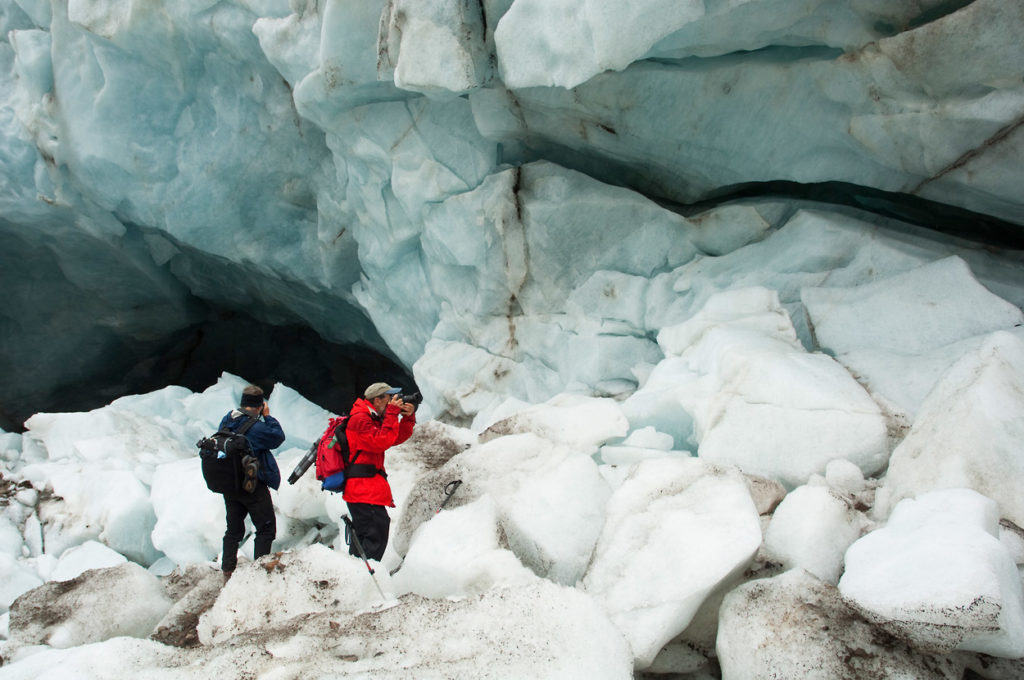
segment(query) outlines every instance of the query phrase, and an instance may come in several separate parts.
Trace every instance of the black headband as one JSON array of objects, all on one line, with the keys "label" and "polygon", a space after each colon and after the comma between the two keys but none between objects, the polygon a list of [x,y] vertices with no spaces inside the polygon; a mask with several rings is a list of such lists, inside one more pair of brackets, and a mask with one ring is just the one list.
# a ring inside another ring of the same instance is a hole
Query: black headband
[{"label": "black headband", "polygon": [[240,405],[243,407],[260,407],[264,402],[263,396],[250,394],[242,394]]}]

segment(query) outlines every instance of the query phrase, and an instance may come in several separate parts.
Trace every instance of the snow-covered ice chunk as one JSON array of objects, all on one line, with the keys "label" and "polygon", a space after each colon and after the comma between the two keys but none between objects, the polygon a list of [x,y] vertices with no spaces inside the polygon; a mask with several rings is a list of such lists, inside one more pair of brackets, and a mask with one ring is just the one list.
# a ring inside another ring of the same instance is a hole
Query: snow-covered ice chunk
[{"label": "snow-covered ice chunk", "polygon": [[151,540],[151,533],[156,522],[148,488],[131,471],[119,469],[107,470],[85,463],[49,463],[27,466],[23,473],[36,487],[49,486],[63,501],[51,501],[48,506],[45,547],[47,551],[63,552],[66,548],[89,539],[97,539],[129,558],[147,566],[160,557]]},{"label": "snow-covered ice chunk", "polygon": [[98,569],[116,566],[126,562],[126,557],[97,541],[87,541],[83,544],[68,549],[60,556],[55,567],[49,574],[49,579],[57,581],[68,581],[91,569]]},{"label": "snow-covered ice chunk", "polygon": [[843,557],[848,547],[859,537],[866,526],[866,518],[851,507],[851,503],[826,487],[816,486],[802,486],[789,493],[776,509],[765,534],[765,548],[772,560],[778,560],[787,568],[800,567],[815,576],[834,585],[842,573]]},{"label": "snow-covered ice chunk", "polygon": [[6,516],[0,514],[0,554],[8,555],[13,558],[21,557],[24,544],[24,538],[18,527]]},{"label": "snow-covered ice chunk", "polygon": [[743,478],[736,470],[715,468],[695,458],[663,458],[639,463],[608,502],[608,516],[583,583],[584,589],[599,601],[628,639],[639,669],[649,666],[661,648],[686,628],[706,597],[720,584],[747,567],[762,541],[759,517]]},{"label": "snow-covered ice chunk", "polygon": [[632,446],[665,451],[669,451],[673,448],[674,442],[673,438],[669,435],[659,432],[654,427],[644,427],[633,431],[623,440],[622,445],[627,446]]},{"label": "snow-covered ice chunk", "polygon": [[29,564],[5,553],[0,553],[0,612],[6,612],[14,601],[24,593],[42,585],[44,581]]},{"label": "snow-covered ice chunk", "polygon": [[[501,529],[507,539],[509,547],[519,560],[537,574],[565,585],[575,584],[586,568],[604,521],[606,503],[611,492],[590,454],[590,440],[587,435],[577,445],[581,450],[557,444],[531,433],[501,436],[462,452],[437,471],[436,478],[445,480],[460,479],[464,482],[457,492],[459,506],[487,494],[497,506]],[[573,429],[571,423],[563,438]]]},{"label": "snow-covered ice chunk", "polygon": [[151,535],[154,546],[177,564],[208,561],[214,559],[222,548],[222,538],[225,528],[225,513],[223,496],[212,492],[207,488],[202,476],[200,460],[197,454],[191,458],[166,464],[157,468],[153,478],[151,500],[156,519]]},{"label": "snow-covered ice chunk", "polygon": [[893,452],[883,487],[890,492],[891,503],[935,489],[962,487],[971,488],[997,502],[1001,515],[1024,527],[1024,501],[1020,481],[1024,476],[1024,457],[1020,448],[1024,437],[1024,338],[1014,333],[998,332],[989,335],[977,350],[966,355],[948,370],[929,395],[908,435]]},{"label": "snow-covered ice chunk", "polygon": [[705,335],[719,326],[728,325],[731,329],[746,331],[753,336],[762,336],[790,346],[793,350],[802,349],[789,316],[781,305],[776,291],[762,287],[751,287],[722,292],[709,297],[701,309],[685,322],[663,328],[658,334],[658,342],[667,356],[680,356],[703,339]]},{"label": "snow-covered ice chunk", "polygon": [[845,556],[846,570],[839,583],[839,591],[882,625],[929,648],[949,651],[956,649],[975,651],[999,657],[1014,658],[1024,656],[1024,587],[1012,557],[998,539],[998,510],[995,502],[969,489],[946,489],[903,500],[894,509],[885,527],[870,533],[852,544]]},{"label": "snow-covered ice chunk", "polygon": [[181,662],[181,650],[151,640],[128,637],[115,637],[101,642],[64,649],[28,646],[19,648],[13,654],[11,663],[6,663],[3,669],[4,680],[58,680],[69,677],[94,678],[109,677],[116,659],[117,666],[147,669],[151,677],[172,678],[212,678],[217,676],[197,675],[194,669],[173,671],[158,675],[152,670],[156,668],[167,669],[178,667]]},{"label": "snow-covered ice chunk", "polygon": [[119,636],[147,637],[171,607],[171,603],[157,577],[133,562],[126,562],[117,566],[89,571],[68,582],[49,582],[22,596],[11,608],[10,632],[12,641],[19,645],[45,644],[59,648],[74,647]]},{"label": "snow-covered ice chunk", "polygon": [[804,288],[800,293],[819,344],[855,372],[871,392],[882,395],[913,418],[930,390],[943,373],[964,354],[975,349],[980,342],[979,336],[1020,325],[1024,320],[1024,315],[1018,307],[992,293],[979,282],[962,258],[951,256],[887,278],[847,288]]},{"label": "snow-covered ice chunk", "polygon": [[723,677],[733,680],[754,680],[760,678],[867,678],[871,677],[932,678],[939,680],[959,680],[964,670],[954,660],[917,651],[912,646],[890,644],[889,636],[861,617],[840,595],[834,586],[819,580],[798,567],[773,578],[755,580],[739,586],[727,595],[720,610],[716,649]]},{"label": "snow-covered ice chunk", "polygon": [[759,514],[763,516],[774,511],[787,494],[785,487],[778,481],[754,475],[745,474],[744,478]]},{"label": "snow-covered ice chunk", "polygon": [[792,488],[804,484],[812,474],[823,473],[828,462],[838,457],[852,461],[866,474],[875,474],[884,467],[888,454],[887,425],[879,407],[845,369],[828,355],[805,353],[775,291],[751,287],[713,295],[703,309],[688,322],[661,330],[659,342],[668,354],[676,354],[689,368],[688,388],[675,394],[694,419],[699,456],[715,464],[737,465],[746,473],[773,478]]},{"label": "snow-covered ice chunk", "polygon": [[[333,414],[306,399],[295,390],[281,383],[275,383],[267,403],[271,413],[280,422],[287,438],[276,450],[280,453],[292,448],[307,450],[310,446],[323,432]],[[291,471],[282,469],[283,477],[286,478]]]},{"label": "snow-covered ice chunk", "polygon": [[469,504],[450,510],[446,510],[419,527],[413,535],[401,569],[392,579],[397,594],[412,592],[425,597],[436,598],[476,595],[496,586],[526,585],[539,577],[522,565],[512,552],[499,546],[500,527],[496,503],[486,495]]},{"label": "snow-covered ice chunk", "polygon": [[517,433],[529,432],[554,442],[573,446],[577,450],[592,452],[602,443],[610,439],[626,435],[628,424],[617,403],[611,399],[603,399],[563,393],[553,397],[545,403],[523,409],[514,415],[493,424],[480,434],[480,441],[485,442],[495,437]]},{"label": "snow-covered ice chunk", "polygon": [[866,483],[863,473],[855,464],[844,459],[836,459],[827,463],[825,471],[825,478],[828,485],[838,490],[851,495],[860,493],[865,489]]},{"label": "snow-covered ice chunk", "polygon": [[[280,513],[288,517],[301,520],[317,520],[325,523],[333,521],[326,509],[326,504],[329,494],[321,489],[321,481],[316,480],[315,463],[311,464],[304,474],[293,484],[286,482],[298,463],[306,454],[309,449],[280,449],[277,458],[282,475],[282,483],[279,489],[273,494],[275,506]],[[390,450],[386,462],[390,475],[392,456]]]},{"label": "snow-covered ice chunk", "polygon": [[[576,590],[538,579],[528,586],[493,589],[477,597],[431,600],[408,594],[389,608],[355,612],[342,608],[320,607],[318,611],[256,626],[251,634],[239,634],[219,643],[181,650],[154,641],[118,638],[69,650],[35,649],[2,668],[5,680],[58,680],[69,677],[106,677],[111,671],[111,659],[116,659],[118,668],[138,668],[164,680],[211,680],[228,677],[424,678],[447,677],[557,678],[567,680],[621,680],[632,676],[632,659],[624,639],[593,600]],[[305,573],[296,579],[296,586],[315,592],[324,587],[315,574]],[[363,568],[362,580],[370,582]]]},{"label": "snow-covered ice chunk", "polygon": [[186,397],[183,401],[185,412],[190,422],[194,422],[200,437],[216,430],[225,413],[238,406],[240,402],[242,391],[249,382],[237,376],[223,372],[216,383],[200,393],[195,393]]},{"label": "snow-covered ice chunk", "polygon": [[[315,544],[300,550],[267,557],[255,562],[239,565],[212,607],[201,616],[197,630],[202,644],[216,644],[243,632],[283,622],[299,615],[323,611],[328,606],[336,610],[353,612],[382,603],[362,561],[319,544]],[[375,577],[388,593],[387,570],[377,569]]]},{"label": "snow-covered ice chunk", "polygon": [[691,455],[690,451],[672,451],[674,440],[672,436],[657,431],[652,425],[635,430],[619,444],[607,444],[601,447],[599,454],[601,459],[605,464],[618,465],[626,465],[650,458],[662,457],[668,455]]}]

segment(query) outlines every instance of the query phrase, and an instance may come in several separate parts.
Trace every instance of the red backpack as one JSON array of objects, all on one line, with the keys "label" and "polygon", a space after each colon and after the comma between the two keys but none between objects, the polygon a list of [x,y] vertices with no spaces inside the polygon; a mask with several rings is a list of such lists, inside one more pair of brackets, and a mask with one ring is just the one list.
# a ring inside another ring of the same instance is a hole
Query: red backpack
[{"label": "red backpack", "polygon": [[[344,415],[330,419],[328,426],[318,441],[316,447],[315,471],[317,480],[323,481],[340,472],[350,463],[349,458],[350,454],[345,430],[349,416]],[[322,488],[328,489],[326,482]]]}]

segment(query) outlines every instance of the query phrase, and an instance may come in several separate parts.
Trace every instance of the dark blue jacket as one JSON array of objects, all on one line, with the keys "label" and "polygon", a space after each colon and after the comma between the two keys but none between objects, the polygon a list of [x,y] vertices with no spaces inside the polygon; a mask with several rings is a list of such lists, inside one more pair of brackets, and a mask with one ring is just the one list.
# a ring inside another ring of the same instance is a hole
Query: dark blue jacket
[{"label": "dark blue jacket", "polygon": [[[281,474],[276,460],[270,450],[279,446],[285,441],[285,435],[279,422],[271,416],[267,415],[253,424],[245,434],[250,443],[259,462],[258,480],[262,481],[275,490],[279,488],[281,480]],[[249,417],[245,412],[235,409],[224,416],[220,424],[221,429],[226,428],[235,432]]]}]

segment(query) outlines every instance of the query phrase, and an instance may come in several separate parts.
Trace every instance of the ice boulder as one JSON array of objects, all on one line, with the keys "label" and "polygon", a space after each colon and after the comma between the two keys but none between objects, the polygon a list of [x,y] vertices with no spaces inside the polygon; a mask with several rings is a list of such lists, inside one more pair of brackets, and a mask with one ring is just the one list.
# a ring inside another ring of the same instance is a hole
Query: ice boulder
[{"label": "ice boulder", "polygon": [[482,4],[455,2],[422,3],[408,0],[392,0],[385,5],[381,21],[378,70],[393,69],[395,86],[403,89],[431,94],[446,93],[462,93],[480,86],[490,75],[489,62],[491,55],[485,44],[485,21]]},{"label": "ice boulder", "polygon": [[[282,452],[292,448],[308,449],[313,442],[322,434],[333,414],[306,399],[292,388],[277,382],[273,387],[267,401],[272,415],[281,422],[286,436],[285,440],[276,451]],[[286,478],[290,471],[282,469],[283,476]]]},{"label": "ice boulder", "polygon": [[88,571],[69,581],[47,583],[21,596],[11,607],[10,631],[12,639],[18,646],[44,644],[58,648],[74,647],[119,636],[148,637],[172,605],[157,577],[135,563],[126,562],[118,566]]},{"label": "ice boulder", "polygon": [[241,393],[249,382],[239,377],[226,372],[219,377],[217,382],[200,393],[194,393],[183,399],[182,405],[189,421],[195,423],[197,438],[216,430],[221,420],[225,414],[240,403]]},{"label": "ice boulder", "polygon": [[156,626],[151,638],[165,644],[184,648],[193,647],[199,644],[197,626],[200,615],[212,606],[224,585],[224,574],[215,564],[195,564],[176,568],[162,578],[162,583],[168,595],[175,603]]},{"label": "ice boulder", "polygon": [[[2,668],[5,680],[57,680],[68,677],[107,677],[123,668],[141,669],[168,679],[239,677],[425,678],[448,677],[558,678],[568,680],[619,680],[632,676],[632,662],[627,643],[592,599],[577,591],[536,578],[532,585],[491,590],[477,597],[431,600],[409,594],[388,607],[356,612],[324,602],[315,611],[285,619],[273,615],[268,623],[263,610],[242,608],[252,618],[251,632],[236,635],[222,643],[180,649],[154,641],[117,638],[73,649],[31,649]],[[294,579],[288,593],[305,601],[324,589],[325,580],[305,571]],[[244,601],[243,589],[236,589],[231,596]],[[261,588],[258,596],[264,605],[271,603]],[[364,568],[361,579],[370,582]]]},{"label": "ice boulder", "polygon": [[913,417],[934,384],[949,366],[980,342],[971,338],[1020,325],[1024,320],[1024,315],[1018,307],[992,293],[979,282],[963,258],[952,256],[921,266],[910,271],[849,288],[803,288],[801,296],[819,345],[854,370],[869,390],[884,396]]},{"label": "ice boulder", "polygon": [[850,496],[854,496],[864,491],[868,486],[862,471],[855,465],[849,461],[842,459],[836,459],[826,464],[825,475],[825,481],[831,487]]},{"label": "ice boulder", "polygon": [[552,442],[570,444],[589,452],[595,451],[599,445],[612,438],[625,436],[628,424],[616,402],[611,399],[602,399],[563,393],[555,396],[543,404],[528,407],[491,425],[480,434],[480,441],[485,442],[500,436],[518,433],[531,432]]},{"label": "ice boulder", "polygon": [[622,402],[621,408],[632,430],[651,428],[672,438],[674,447],[696,449],[693,415],[686,407],[692,402],[692,392],[701,387],[690,364],[679,357],[669,356],[652,367],[641,387]]},{"label": "ice boulder", "polygon": [[222,538],[225,528],[225,513],[223,496],[209,491],[203,479],[198,455],[159,466],[154,474],[151,492],[151,500],[156,519],[151,535],[154,546],[177,564],[208,561],[214,559],[221,550]]},{"label": "ice boulder", "polygon": [[0,613],[6,612],[14,601],[24,593],[43,584],[43,580],[29,564],[10,555],[0,552]]},{"label": "ice boulder", "polygon": [[759,517],[742,475],[733,469],[717,468],[695,458],[660,458],[638,463],[608,502],[608,515],[583,582],[584,590],[595,597],[629,641],[638,669],[648,668],[663,646],[686,629],[704,600],[716,587],[741,573],[750,563],[762,541]]},{"label": "ice boulder", "polygon": [[[573,585],[584,574],[605,518],[605,507],[611,492],[592,457],[592,444],[586,438],[574,449],[530,433],[500,436],[467,449],[418,482],[441,488],[444,480],[459,479],[463,482],[451,507],[458,507],[488,495],[496,506],[501,531],[515,556],[538,575],[565,585]],[[399,533],[411,533],[417,525],[402,523]],[[395,543],[404,546],[409,539],[397,535]],[[566,437],[576,426],[567,421]],[[422,511],[410,509],[418,517]],[[441,500],[437,494],[434,509]],[[609,424],[597,424],[597,430]]]},{"label": "ice boulder", "polygon": [[181,650],[152,640],[129,637],[114,637],[103,641],[77,647],[58,649],[41,647],[24,648],[14,651],[10,659],[14,663],[5,663],[3,670],[4,680],[58,680],[69,677],[88,678],[104,678],[119,668],[162,669],[162,675],[169,680],[176,678],[198,678],[205,677],[183,668]]},{"label": "ice boulder", "polygon": [[24,538],[18,527],[7,516],[0,514],[0,554],[7,555],[13,558],[21,557],[24,544]]},{"label": "ice boulder", "polygon": [[694,418],[699,457],[716,464],[739,466],[745,473],[774,478],[791,488],[805,483],[812,474],[822,474],[828,462],[839,457],[853,462],[867,475],[883,470],[888,454],[887,423],[878,406],[844,368],[828,355],[804,352],[776,292],[759,287],[729,291],[712,296],[698,314],[684,323],[662,329],[657,339],[667,354],[675,354],[690,367],[689,389],[677,395]]},{"label": "ice boulder", "polygon": [[756,580],[739,586],[727,595],[720,610],[716,649],[723,677],[733,680],[753,680],[761,678],[933,678],[937,680],[960,680],[963,668],[949,658],[918,651],[906,644],[896,644],[890,636],[858,615],[857,611],[844,601],[835,587],[797,568],[772,578]]},{"label": "ice boulder", "polygon": [[1024,527],[1024,496],[1020,492],[1020,481],[1024,476],[1024,458],[1020,443],[1024,438],[1024,338],[1015,333],[997,332],[988,336],[978,349],[964,356],[948,370],[929,395],[910,431],[893,453],[882,489],[889,493],[889,504],[935,489],[962,487],[971,488],[998,503],[999,514]]},{"label": "ice boulder", "polygon": [[[322,611],[329,606],[333,609],[352,612],[382,603],[363,563],[357,558],[337,552],[318,543],[299,550],[266,557],[258,561],[239,565],[214,604],[200,619],[197,631],[202,644],[216,644],[241,633],[265,626],[277,624],[300,615]],[[386,570],[377,570],[377,578],[383,587],[388,587]]]},{"label": "ice boulder", "polygon": [[908,272],[850,288],[806,288],[801,291],[801,298],[811,318],[816,336],[821,347],[837,355],[867,346],[907,355],[916,355],[974,336],[1009,328],[1024,322],[1024,315],[1018,307],[995,295],[977,281],[966,262],[959,257],[953,256],[924,265]]},{"label": "ice boulder", "polygon": [[605,464],[616,465],[626,465],[647,459],[675,455],[691,456],[690,451],[673,451],[674,438],[669,434],[658,432],[652,425],[635,430],[620,443],[616,444],[606,444],[600,448],[600,458]]},{"label": "ice boulder", "polygon": [[437,598],[477,595],[493,587],[526,585],[539,577],[522,565],[512,552],[500,545],[501,531],[495,501],[486,495],[469,504],[439,513],[431,520],[420,525],[413,535],[401,569],[394,575],[393,582],[397,594],[411,592],[424,597]]},{"label": "ice boulder", "polygon": [[744,475],[751,496],[760,515],[766,515],[772,513],[787,495],[785,487],[775,480],[753,475]]},{"label": "ice boulder", "polygon": [[[309,450],[291,449],[289,450],[279,450],[277,458],[283,480],[280,487],[274,495],[275,507],[281,514],[295,519],[328,522],[333,521],[326,511],[326,502],[330,495],[321,489],[321,481],[316,480],[315,464],[311,464],[304,474],[292,485],[286,481]],[[388,460],[389,475],[392,460]]]},{"label": "ice boulder", "polygon": [[[481,595],[457,600],[426,600],[409,595],[401,600],[401,604],[370,618],[372,629],[344,623],[331,639],[336,649],[355,651],[358,666],[353,672],[353,677],[385,677],[399,667],[418,678],[440,673],[452,677],[564,678],[570,680],[611,680],[631,677],[632,663],[627,643],[595,602],[580,591],[539,579],[526,586],[492,589]],[[331,673],[339,664],[334,658]]]},{"label": "ice boulder", "polygon": [[711,3],[693,1],[643,0],[627,3],[612,3],[589,0],[516,0],[498,22],[494,38],[504,80],[510,88],[553,86],[572,88],[607,70],[621,71],[634,62],[646,58],[680,58],[694,55],[708,57],[733,52],[753,51],[771,45],[824,45],[852,48],[886,35],[886,26],[904,25],[923,10],[919,3],[903,1],[867,6],[826,3],[794,3],[782,1]]},{"label": "ice boulder", "polygon": [[816,577],[834,585],[842,574],[843,556],[847,549],[861,534],[867,524],[866,518],[852,507],[852,502],[825,486],[801,486],[788,494],[775,510],[765,535],[765,548],[771,560],[780,562],[785,568],[800,567]]},{"label": "ice boulder", "polygon": [[68,581],[89,570],[117,566],[127,561],[125,557],[99,542],[93,541],[88,541],[80,545],[70,548],[61,555],[54,568],[49,574],[49,580],[60,581]]},{"label": "ice boulder", "polygon": [[121,469],[103,469],[87,463],[73,462],[31,464],[22,471],[38,488],[51,487],[54,497],[40,511],[47,550],[58,554],[67,548],[90,539],[96,539],[136,562],[149,565],[161,556],[150,539],[156,520],[148,489],[132,471]]},{"label": "ice boulder", "polygon": [[886,526],[861,538],[850,547],[845,556],[846,570],[838,585],[841,593],[881,626],[924,647],[946,651],[957,649],[975,651],[999,657],[1012,658],[1024,657],[1024,588],[1013,558],[998,537],[998,511],[995,502],[969,489],[948,489],[901,501],[894,509]]}]

